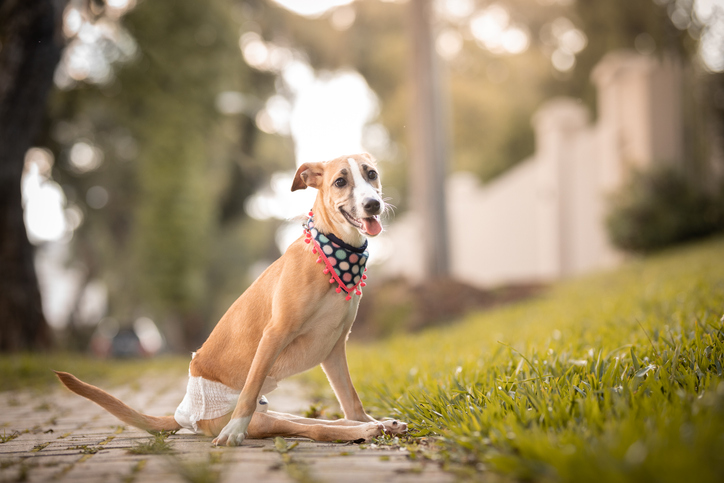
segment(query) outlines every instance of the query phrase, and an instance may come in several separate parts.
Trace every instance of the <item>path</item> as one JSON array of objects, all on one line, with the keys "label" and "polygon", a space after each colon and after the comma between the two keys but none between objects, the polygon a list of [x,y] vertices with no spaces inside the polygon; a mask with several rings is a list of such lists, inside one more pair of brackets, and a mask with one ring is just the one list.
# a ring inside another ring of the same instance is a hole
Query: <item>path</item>
[{"label": "path", "polygon": [[[386,481],[394,483],[417,482],[453,482],[455,477],[440,470],[437,464],[411,460],[405,449],[373,448],[350,444],[319,443],[302,439],[270,440],[249,440],[237,448],[214,448],[208,438],[182,431],[166,439],[173,452],[169,454],[132,454],[128,451],[154,439],[146,432],[126,426],[97,406],[58,386],[45,392],[24,391],[0,393],[0,442],[0,476],[0,481],[107,483],[228,482],[262,481],[266,483],[309,482],[363,482]],[[172,414],[185,391],[185,377],[163,379],[144,377],[136,384],[109,390],[133,407],[154,415]],[[269,397],[271,409],[300,413],[311,404],[299,396],[301,390],[294,382],[280,387]]]}]

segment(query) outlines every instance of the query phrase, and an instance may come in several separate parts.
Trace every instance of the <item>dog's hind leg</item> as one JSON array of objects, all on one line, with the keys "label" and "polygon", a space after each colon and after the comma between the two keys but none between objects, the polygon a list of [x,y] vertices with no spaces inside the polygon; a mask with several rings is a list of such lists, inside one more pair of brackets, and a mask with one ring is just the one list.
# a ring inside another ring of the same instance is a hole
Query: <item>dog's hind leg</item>
[{"label": "dog's hind leg", "polygon": [[231,417],[231,411],[229,413],[223,416],[214,419],[206,420],[200,420],[196,423],[199,431],[200,431],[207,436],[214,437],[218,435],[226,424],[228,424]]},{"label": "dog's hind leg", "polygon": [[279,419],[283,419],[302,424],[318,424],[329,425],[352,426],[361,424],[361,422],[346,419],[328,420],[313,418],[308,418],[301,416],[287,413],[283,413],[269,410],[267,414]]},{"label": "dog's hind leg", "polygon": [[[197,421],[197,428],[205,435],[214,437],[218,435],[226,424],[230,421],[232,412],[231,412],[214,419],[201,420]],[[258,412],[266,412],[267,410],[268,402],[265,396],[261,396],[256,407]],[[267,381],[274,381],[270,378],[267,378]],[[272,389],[276,387],[276,383],[275,381]]]},{"label": "dog's hind leg", "polygon": [[[272,416],[300,424],[313,425],[349,426],[357,426],[364,423],[347,419],[327,420],[311,418],[307,418],[291,414],[268,411],[267,413]],[[395,435],[405,433],[407,430],[407,424],[393,419],[384,419],[376,422],[383,425],[386,433],[395,434]]]},{"label": "dog's hind leg", "polygon": [[[349,441],[368,440],[382,435],[385,431],[384,424],[375,422],[367,423],[358,422],[353,425],[313,424],[305,424],[278,417],[270,412],[265,413],[255,412],[248,427],[248,438],[259,439],[279,436],[286,437],[304,437],[319,441]],[[323,420],[311,420],[323,423]]]}]

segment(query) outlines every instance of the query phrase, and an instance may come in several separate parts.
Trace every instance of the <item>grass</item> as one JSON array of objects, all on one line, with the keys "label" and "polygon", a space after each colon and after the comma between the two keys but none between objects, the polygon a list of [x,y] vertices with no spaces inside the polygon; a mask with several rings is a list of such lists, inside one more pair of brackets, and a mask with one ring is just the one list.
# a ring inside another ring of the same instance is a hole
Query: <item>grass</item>
[{"label": "grass", "polygon": [[217,453],[209,453],[207,460],[194,460],[188,461],[177,457],[172,460],[173,466],[176,471],[183,481],[190,483],[215,483],[219,481],[221,476],[220,466],[221,460],[221,454]]},{"label": "grass", "polygon": [[298,442],[289,445],[285,439],[281,437],[275,437],[274,439],[275,451],[280,455],[283,466],[288,476],[294,481],[298,483],[314,483],[319,480],[314,479],[309,470],[308,464],[298,459],[293,458],[290,453],[298,446]]},{"label": "grass", "polygon": [[72,373],[84,381],[92,383],[102,383],[104,387],[132,383],[136,381],[140,372],[147,373],[170,374],[182,376],[187,373],[190,357],[176,356],[164,356],[151,359],[113,360],[102,360],[91,358],[86,355],[69,353],[56,353],[40,354],[23,353],[0,355],[0,391],[9,391],[29,388],[43,390],[49,386],[60,384],[52,370],[57,370]]},{"label": "grass", "polygon": [[[431,457],[485,480],[490,470],[503,477],[536,481],[614,481],[705,482],[724,481],[724,299],[724,239],[720,238],[643,259],[633,260],[618,270],[559,284],[542,298],[502,309],[471,315],[457,324],[412,335],[402,335],[371,345],[349,345],[349,363],[355,384],[368,410],[379,416],[395,416],[410,423],[421,444],[404,439],[416,457]],[[131,382],[142,369],[187,371],[188,358],[115,362],[91,361],[85,357],[66,355],[0,356],[0,390],[57,384],[50,369],[65,370],[90,381],[103,379],[105,385]],[[321,369],[309,376],[327,389]],[[215,478],[215,471],[203,471],[203,477]]]},{"label": "grass", "polygon": [[399,336],[376,344],[349,346],[351,374],[368,409],[377,415],[398,417],[411,423],[415,435],[432,437],[435,443],[429,455],[482,476],[487,469],[508,477],[538,481],[724,481],[724,322],[724,239],[719,238],[645,259],[632,261],[619,270],[559,284],[543,298],[503,309],[471,315],[458,324],[413,335]]},{"label": "grass", "polygon": [[12,431],[11,433],[7,433],[5,429],[1,435],[0,436],[0,444],[2,444],[10,441],[18,437],[21,434],[17,431]]},{"label": "grass", "polygon": [[135,443],[128,451],[129,454],[138,455],[149,455],[168,454],[173,452],[172,445],[167,440],[168,436],[173,433],[163,431],[158,433],[153,434],[151,438],[145,441]]}]

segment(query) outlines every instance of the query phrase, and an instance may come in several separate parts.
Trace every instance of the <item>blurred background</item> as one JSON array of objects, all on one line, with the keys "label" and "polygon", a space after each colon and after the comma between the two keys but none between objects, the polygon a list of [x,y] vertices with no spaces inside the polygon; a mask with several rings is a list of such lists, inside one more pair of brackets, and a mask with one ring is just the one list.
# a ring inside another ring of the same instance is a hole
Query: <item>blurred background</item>
[{"label": "blurred background", "polygon": [[383,220],[387,231],[371,242],[370,279],[352,337],[372,338],[446,322],[465,311],[540,295],[555,280],[615,266],[627,258],[724,230],[724,0],[173,0],[6,0],[0,4],[0,352],[55,349],[89,351],[104,358],[196,350],[235,298],[302,233],[297,216],[312,206],[313,191],[289,192],[297,165],[367,150],[379,160],[385,194],[394,207]]}]

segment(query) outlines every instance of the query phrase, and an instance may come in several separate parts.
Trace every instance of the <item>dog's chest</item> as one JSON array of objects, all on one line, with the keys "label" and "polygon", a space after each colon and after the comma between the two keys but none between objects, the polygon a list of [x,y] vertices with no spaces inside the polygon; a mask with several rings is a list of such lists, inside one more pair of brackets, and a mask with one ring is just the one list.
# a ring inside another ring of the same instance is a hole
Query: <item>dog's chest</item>
[{"label": "dog's chest", "polygon": [[273,371],[273,377],[281,379],[316,366],[325,360],[341,337],[346,337],[355,318],[360,297],[354,296],[349,302],[341,295],[331,290],[318,302],[318,307],[305,322],[299,335],[281,354]]}]

